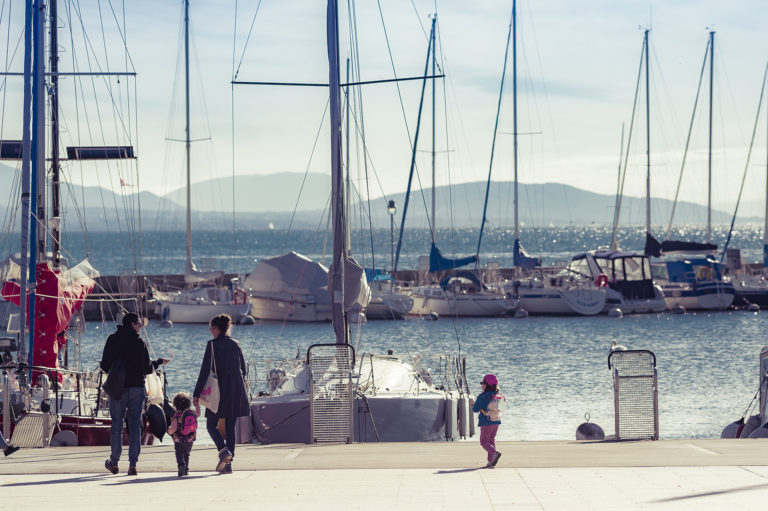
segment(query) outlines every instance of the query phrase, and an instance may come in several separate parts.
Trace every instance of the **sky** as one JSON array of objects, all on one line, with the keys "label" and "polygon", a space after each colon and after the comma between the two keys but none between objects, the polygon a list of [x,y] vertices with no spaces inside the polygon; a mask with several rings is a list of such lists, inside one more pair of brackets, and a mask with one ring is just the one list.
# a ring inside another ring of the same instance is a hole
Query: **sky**
[{"label": "sky", "polygon": [[[653,197],[672,198],[675,192],[709,31],[715,30],[712,183],[714,206],[730,211],[734,207],[746,162],[768,51],[765,8],[759,0],[666,0],[518,1],[518,87],[519,179],[524,182],[559,182],[606,194],[615,194],[623,127],[628,134],[644,28],[650,28],[651,183]],[[287,172],[329,172],[327,89],[230,85],[236,67],[238,80],[326,83],[325,2],[306,0],[275,1],[191,0],[190,13],[192,39],[191,106],[193,143],[192,181],[243,174]],[[183,144],[167,140],[184,138],[183,68],[180,56],[181,0],[59,0],[61,67],[71,70],[77,53],[79,69],[133,70],[137,75],[103,83],[64,79],[60,91],[68,140],[102,139],[108,143],[130,138],[140,156],[137,168],[108,170],[110,186],[119,186],[118,176],[135,188],[162,194],[184,186]],[[446,76],[437,82],[435,125],[436,175],[437,184],[482,181],[488,176],[492,136],[512,2],[487,0],[440,1],[368,0],[354,4],[358,52],[350,50],[347,2],[341,2],[341,55],[356,60],[361,81],[423,76],[431,14],[438,12],[438,60]],[[404,191],[408,176],[422,85],[418,80],[394,84],[366,85],[354,100],[350,168],[356,184],[374,196]],[[708,85],[705,80],[693,129],[680,196],[684,201],[707,202]],[[492,179],[513,179],[511,56],[501,110]],[[632,133],[624,193],[635,196],[644,195],[646,164],[644,95]],[[18,46],[23,26],[21,2],[2,1],[0,32],[7,70],[21,71],[23,52]],[[745,185],[744,201],[764,201],[767,131],[764,104]],[[431,181],[432,112],[430,85],[425,98],[417,154],[418,182],[426,189]],[[21,83],[9,77],[2,90],[2,137],[19,138]],[[106,183],[104,170],[73,170],[85,183]],[[119,106],[95,110],[94,103],[106,100]],[[359,133],[365,127],[365,168]],[[90,115],[77,117],[73,99]],[[225,193],[211,198],[226,202]],[[123,51],[123,35],[130,57]]]}]

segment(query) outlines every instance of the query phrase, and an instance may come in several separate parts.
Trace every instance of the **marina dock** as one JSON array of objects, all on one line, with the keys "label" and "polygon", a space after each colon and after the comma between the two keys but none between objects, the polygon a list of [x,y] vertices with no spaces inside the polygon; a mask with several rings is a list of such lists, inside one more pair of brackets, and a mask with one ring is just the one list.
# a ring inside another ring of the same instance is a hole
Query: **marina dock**
[{"label": "marina dock", "polygon": [[477,442],[326,445],[238,445],[231,475],[217,475],[213,470],[216,453],[212,445],[196,445],[191,455],[189,476],[178,479],[171,445],[143,447],[136,477],[125,475],[127,460],[121,461],[119,475],[108,474],[102,465],[108,456],[108,447],[69,447],[21,450],[7,458],[0,458],[0,509],[14,509],[20,506],[51,506],[55,499],[57,510],[94,508],[141,509],[170,507],[188,509],[492,509],[693,509],[762,508],[768,497],[768,443],[758,440],[685,439],[681,440],[606,442],[550,441],[542,442],[501,442],[496,446],[503,454],[495,470],[483,469],[484,454]]}]

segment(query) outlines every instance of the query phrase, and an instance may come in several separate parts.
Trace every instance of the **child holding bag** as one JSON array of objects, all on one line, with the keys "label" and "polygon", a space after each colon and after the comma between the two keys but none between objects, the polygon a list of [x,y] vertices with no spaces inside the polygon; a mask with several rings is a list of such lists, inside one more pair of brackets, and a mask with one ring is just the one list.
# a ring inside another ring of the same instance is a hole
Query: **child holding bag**
[{"label": "child holding bag", "polygon": [[486,374],[481,382],[482,392],[477,398],[473,405],[472,409],[474,413],[479,413],[478,425],[480,428],[480,444],[487,452],[487,468],[494,468],[502,454],[496,450],[495,443],[495,439],[501,420],[500,404],[504,397],[499,393],[498,386],[498,378],[492,374]]}]

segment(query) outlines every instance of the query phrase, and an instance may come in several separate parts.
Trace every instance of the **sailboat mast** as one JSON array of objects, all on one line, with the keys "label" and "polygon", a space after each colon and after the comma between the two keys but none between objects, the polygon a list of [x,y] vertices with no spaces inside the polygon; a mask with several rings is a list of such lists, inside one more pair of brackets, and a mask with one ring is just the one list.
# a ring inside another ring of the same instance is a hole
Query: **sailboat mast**
[{"label": "sailboat mast", "polygon": [[622,164],[623,147],[625,132],[625,126],[622,122],[620,152],[620,156],[618,166],[617,191],[616,196],[616,202],[614,210],[614,218],[612,231],[611,250],[614,251],[618,250],[617,236],[618,222],[620,211],[621,198]]},{"label": "sailboat mast", "polygon": [[[766,121],[767,125],[766,136],[766,203],[765,205],[766,209],[764,224],[764,234],[763,257],[763,266],[768,268],[768,101],[766,101]],[[763,87],[766,87],[766,81],[764,77],[764,82]]]},{"label": "sailboat mast", "polygon": [[707,211],[707,243],[711,243],[711,211],[712,189],[712,132],[713,126],[712,122],[713,114],[713,80],[714,58],[714,37],[715,31],[710,31],[710,70],[709,105],[709,122],[708,145],[708,188]]},{"label": "sailboat mast", "polygon": [[21,248],[20,303],[19,309],[21,338],[18,357],[20,362],[27,362],[29,352],[24,341],[27,322],[27,296],[29,268],[29,231],[30,207],[31,127],[31,113],[32,93],[31,89],[32,75],[33,43],[32,36],[35,10],[33,0],[26,0],[25,5],[23,99],[22,154],[21,209]]},{"label": "sailboat mast", "polygon": [[[349,122],[350,118],[350,103],[349,84],[345,88],[345,148],[345,154],[346,170],[345,174],[346,182],[346,200],[345,205],[347,213],[351,210],[350,205],[351,190],[350,175],[350,126]],[[351,247],[351,218],[347,217],[346,242],[347,247]],[[350,58],[346,58],[346,83],[350,84]]]},{"label": "sailboat mast", "polygon": [[189,92],[190,88],[189,71],[189,0],[184,0],[184,33],[185,55],[185,109],[186,123],[185,140],[186,162],[186,238],[187,244],[186,248],[187,252],[186,256],[187,268],[191,267],[191,160],[190,156],[191,150],[190,119],[190,96]]},{"label": "sailboat mast", "polygon": [[651,235],[651,188],[650,183],[651,163],[650,156],[651,152],[650,145],[650,100],[649,77],[649,29],[646,29],[644,35],[645,67],[646,108],[646,129],[647,151],[647,164],[646,187],[646,232]]},{"label": "sailboat mast", "polygon": [[519,244],[519,212],[518,189],[518,119],[517,96],[517,53],[516,49],[517,45],[516,12],[516,0],[513,0],[512,17],[512,41],[513,53],[512,60],[513,74],[512,78],[513,84],[513,153],[514,175],[514,203],[515,243],[516,251]]},{"label": "sailboat mast", "polygon": [[49,12],[50,36],[50,63],[51,81],[50,104],[51,134],[51,163],[52,185],[51,193],[52,207],[51,217],[52,216],[51,229],[53,262],[53,270],[59,270],[61,261],[60,234],[60,174],[59,151],[59,128],[58,73],[58,40],[57,27],[58,23],[57,8],[57,0],[51,0]]},{"label": "sailboat mast", "polygon": [[30,153],[31,157],[31,210],[36,217],[29,248],[30,258],[28,269],[30,294],[29,303],[29,341],[28,360],[31,365],[34,351],[35,311],[35,302],[36,270],[37,262],[45,256],[45,239],[44,235],[45,203],[44,189],[45,181],[45,125],[44,112],[45,108],[44,57],[44,5],[43,0],[34,0],[33,14],[34,18],[32,31],[34,59],[32,65],[32,133]]},{"label": "sailboat mast", "polygon": [[347,258],[348,250],[346,243],[346,226],[344,206],[344,187],[341,159],[341,141],[340,74],[338,30],[338,9],[337,0],[327,0],[327,39],[329,66],[329,93],[331,152],[332,196],[331,206],[333,218],[333,254],[329,277],[332,299],[333,323],[337,344],[348,344],[349,332],[345,310],[344,287],[344,265]]},{"label": "sailboat mast", "polygon": [[[431,236],[433,245],[436,241],[436,155],[435,151],[436,141],[436,128],[435,124],[436,118],[436,79],[434,78],[436,74],[436,58],[435,35],[435,30],[433,30],[431,35],[432,55],[432,140],[431,161],[432,179],[431,202]],[[434,19],[436,20],[437,15],[435,12]]]}]

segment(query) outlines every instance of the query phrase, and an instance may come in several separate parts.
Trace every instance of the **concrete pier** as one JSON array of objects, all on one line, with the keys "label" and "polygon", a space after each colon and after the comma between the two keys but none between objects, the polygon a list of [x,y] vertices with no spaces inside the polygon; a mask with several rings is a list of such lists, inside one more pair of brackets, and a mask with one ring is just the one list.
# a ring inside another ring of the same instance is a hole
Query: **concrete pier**
[{"label": "concrete pier", "polygon": [[330,445],[238,445],[231,475],[215,474],[216,451],[212,445],[198,445],[192,451],[189,477],[177,478],[173,447],[166,445],[143,447],[137,476],[127,476],[127,447],[117,476],[107,473],[103,465],[110,449],[92,447],[24,449],[0,461],[0,510],[41,505],[59,510],[102,508],[121,509],[172,508],[193,509],[522,509],[690,509],[763,508],[768,500],[768,441],[723,439],[626,442],[501,442],[496,446],[503,454],[496,469],[484,469],[485,454],[476,442]]}]

